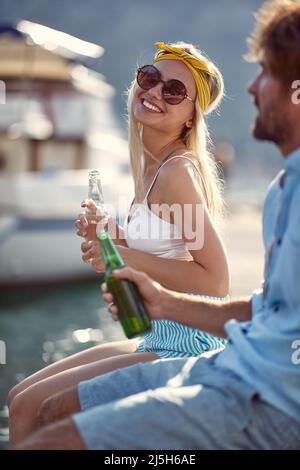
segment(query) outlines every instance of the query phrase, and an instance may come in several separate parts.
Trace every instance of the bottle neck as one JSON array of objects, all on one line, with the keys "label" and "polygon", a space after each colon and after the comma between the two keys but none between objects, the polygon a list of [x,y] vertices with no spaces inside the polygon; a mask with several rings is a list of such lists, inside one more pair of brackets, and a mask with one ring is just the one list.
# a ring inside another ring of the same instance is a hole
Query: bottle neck
[{"label": "bottle neck", "polygon": [[93,200],[98,207],[100,207],[104,206],[104,202],[102,192],[101,184],[99,179],[95,178],[90,178],[89,181],[89,189],[88,198]]},{"label": "bottle neck", "polygon": [[109,233],[104,231],[98,232],[98,237],[100,245],[102,258],[105,264],[106,271],[110,271],[114,269],[120,268],[124,266],[124,262],[121,257],[114,244],[110,237]]}]

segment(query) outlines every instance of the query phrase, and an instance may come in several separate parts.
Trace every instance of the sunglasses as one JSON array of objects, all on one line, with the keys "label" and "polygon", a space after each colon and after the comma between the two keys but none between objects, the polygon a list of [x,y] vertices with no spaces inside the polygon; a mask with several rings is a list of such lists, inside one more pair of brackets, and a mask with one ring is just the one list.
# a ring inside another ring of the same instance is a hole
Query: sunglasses
[{"label": "sunglasses", "polygon": [[160,83],[163,83],[162,92],[162,96],[166,103],[172,105],[176,105],[181,103],[185,99],[193,101],[187,94],[186,88],[184,84],[179,80],[173,79],[166,81],[162,80],[160,71],[153,65],[145,65],[137,70],[136,79],[139,86],[143,89],[147,91],[156,86]]}]

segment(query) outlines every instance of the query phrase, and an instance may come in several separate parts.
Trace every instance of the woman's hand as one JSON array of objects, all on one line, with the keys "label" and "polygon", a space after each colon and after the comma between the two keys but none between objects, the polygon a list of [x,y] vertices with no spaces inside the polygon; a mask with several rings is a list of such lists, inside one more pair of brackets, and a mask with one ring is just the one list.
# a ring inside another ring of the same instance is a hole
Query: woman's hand
[{"label": "woman's hand", "polygon": [[90,263],[93,268],[96,272],[105,272],[105,266],[104,264],[100,253],[99,242],[95,241],[86,241],[81,244],[81,250],[83,254],[81,259],[86,263]]},{"label": "woman's hand", "polygon": [[[170,293],[158,283],[154,281],[144,273],[132,269],[127,266],[119,270],[114,270],[114,277],[121,279],[126,279],[136,284],[137,287],[142,298],[146,309],[148,313],[153,320],[158,320],[163,318],[163,313],[165,310]],[[107,290],[107,286],[104,282],[101,287],[104,301],[109,304],[108,308],[115,322],[119,319],[118,310],[114,303],[112,294]]]},{"label": "woman's hand", "polygon": [[100,222],[103,218],[107,218],[107,214],[101,214],[98,208],[95,203],[92,199],[87,199],[82,202],[81,207],[86,209],[85,212],[80,213],[77,220],[75,221],[75,225],[77,229],[76,234],[84,238],[87,236],[87,231],[90,217],[98,222]]},{"label": "woman's hand", "polygon": [[81,213],[78,215],[78,219],[75,221],[75,225],[77,229],[77,230],[76,234],[81,237],[85,238],[87,234],[88,222],[85,213]]}]

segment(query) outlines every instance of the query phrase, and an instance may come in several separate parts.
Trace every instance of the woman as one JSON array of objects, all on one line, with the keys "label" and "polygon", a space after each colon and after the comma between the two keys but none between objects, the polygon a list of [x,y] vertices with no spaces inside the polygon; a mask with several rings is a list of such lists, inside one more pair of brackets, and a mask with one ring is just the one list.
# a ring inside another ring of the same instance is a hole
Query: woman
[{"label": "woman", "polygon": [[[140,67],[128,95],[129,139],[132,171],[135,185],[135,199],[124,228],[117,227],[118,235],[114,242],[126,264],[149,275],[168,288],[193,294],[223,298],[228,295],[229,285],[228,266],[224,248],[215,226],[215,221],[220,213],[221,199],[213,160],[207,150],[208,133],[204,117],[216,108],[223,96],[223,82],[221,74],[214,64],[190,44],[180,43],[173,45],[156,43],[157,51],[153,64]],[[139,362],[150,361],[164,357],[184,357],[196,355],[224,346],[222,340],[172,322],[153,322],[152,331],[141,340],[126,340],[97,346],[51,365],[21,382],[9,394],[11,444],[16,444],[36,428],[38,411],[43,400],[55,393],[83,381],[112,370]],[[97,242],[87,241],[82,246],[84,262],[92,262],[95,271],[104,271]],[[77,223],[78,235],[85,237],[87,226],[85,215],[81,214]],[[139,228],[148,224],[154,237],[139,236]],[[192,237],[186,235],[186,207],[190,208],[187,220]],[[82,204],[91,211],[95,210],[91,200]],[[200,229],[197,219],[201,208],[203,217]],[[169,208],[174,206],[181,209],[180,216]],[[161,212],[162,204],[165,210]]]}]

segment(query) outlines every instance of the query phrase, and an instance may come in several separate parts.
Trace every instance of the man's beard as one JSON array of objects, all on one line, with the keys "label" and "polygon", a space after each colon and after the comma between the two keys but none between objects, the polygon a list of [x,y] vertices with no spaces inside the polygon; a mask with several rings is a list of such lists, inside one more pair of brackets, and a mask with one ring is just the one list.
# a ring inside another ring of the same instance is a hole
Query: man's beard
[{"label": "man's beard", "polygon": [[287,141],[289,134],[289,126],[288,121],[282,114],[279,122],[274,113],[270,113],[269,120],[265,119],[266,124],[259,114],[253,125],[252,130],[252,134],[255,139],[262,141],[266,141],[273,142],[276,146],[281,146]]}]

